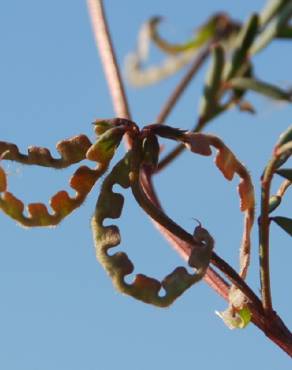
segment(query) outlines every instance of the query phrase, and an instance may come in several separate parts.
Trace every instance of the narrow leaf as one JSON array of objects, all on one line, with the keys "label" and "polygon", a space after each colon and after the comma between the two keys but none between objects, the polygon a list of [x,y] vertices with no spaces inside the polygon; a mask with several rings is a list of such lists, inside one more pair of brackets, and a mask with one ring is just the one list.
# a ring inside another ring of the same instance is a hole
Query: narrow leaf
[{"label": "narrow leaf", "polygon": [[289,142],[290,141],[292,141],[292,125],[290,126],[289,126],[287,130],[283,133],[280,136],[279,140],[277,144],[277,147],[279,147]]},{"label": "narrow leaf", "polygon": [[250,48],[257,34],[258,28],[258,18],[257,14],[253,14],[246,23],[240,32],[236,40],[236,45],[232,59],[231,63],[225,72],[226,80],[228,80],[235,76],[239,70],[246,61],[247,56]]},{"label": "narrow leaf", "polygon": [[277,217],[273,217],[272,220],[277,224],[285,231],[291,236],[292,236],[292,219],[284,217],[278,216]]},{"label": "narrow leaf", "polygon": [[287,23],[290,18],[292,14],[292,2],[286,0],[285,5],[274,17],[269,24],[259,36],[250,51],[250,54],[256,54],[267,46],[278,34],[281,30],[283,26]]},{"label": "narrow leaf", "polygon": [[271,19],[281,12],[281,11],[287,4],[287,0],[269,0],[263,10],[261,11],[260,16],[260,23],[261,27],[264,27],[267,23],[271,21]]},{"label": "narrow leaf", "polygon": [[195,35],[184,43],[178,44],[172,43],[167,41],[160,36],[157,30],[158,24],[162,21],[162,17],[154,17],[148,22],[149,28],[150,37],[154,44],[158,47],[163,51],[169,54],[176,54],[184,52],[191,50],[195,50],[203,46],[207,42],[215,35],[217,24],[220,20],[217,14],[212,17],[203,25],[198,29]]},{"label": "narrow leaf", "polygon": [[277,38],[288,39],[292,38],[292,27],[290,26],[284,26],[280,29],[279,30],[277,34]]},{"label": "narrow leaf", "polygon": [[278,87],[262,81],[251,78],[247,78],[239,77],[237,78],[233,78],[230,82],[230,83],[233,88],[237,88],[245,90],[251,90],[256,92],[274,99],[281,100],[285,100],[291,102],[292,102],[292,93],[281,89]]},{"label": "narrow leaf", "polygon": [[289,180],[290,181],[292,181],[292,169],[280,169],[276,171],[277,174]]},{"label": "narrow leaf", "polygon": [[221,86],[223,69],[224,67],[224,51],[222,45],[218,45],[213,48],[212,53],[212,63],[208,71],[204,89],[204,92],[201,100],[200,107],[199,111],[200,117],[207,117],[211,116],[218,106],[218,93]]}]

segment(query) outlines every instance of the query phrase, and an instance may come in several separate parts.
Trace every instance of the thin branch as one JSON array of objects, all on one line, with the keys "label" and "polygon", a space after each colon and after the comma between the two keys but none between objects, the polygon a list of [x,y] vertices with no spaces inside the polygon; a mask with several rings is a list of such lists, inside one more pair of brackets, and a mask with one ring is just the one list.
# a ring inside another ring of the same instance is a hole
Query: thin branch
[{"label": "thin branch", "polygon": [[[181,154],[185,149],[185,145],[181,144],[179,144],[171,151],[159,162],[155,173],[157,173],[161,171],[162,170]],[[195,130],[194,132],[196,132]]]},{"label": "thin branch", "polygon": [[264,309],[268,312],[272,312],[272,302],[270,282],[269,253],[269,224],[270,226],[269,211],[270,189],[274,170],[275,160],[272,160],[267,167],[265,171],[262,179],[261,194],[261,215],[259,221],[259,242],[260,270],[261,290],[263,305]]},{"label": "thin branch", "polygon": [[131,119],[131,117],[128,105],[124,87],[122,82],[118,65],[111,39],[106,19],[102,0],[87,0],[88,9],[91,20],[93,30],[97,47],[99,51],[101,59],[112,100],[116,115],[121,118]]},{"label": "thin branch", "polygon": [[[195,133],[201,132],[205,127],[208,123],[220,114],[226,111],[232,107],[238,102],[235,97],[231,97],[228,102],[227,102],[222,106],[220,110],[213,115],[209,117],[205,117],[203,116],[199,117],[195,126],[191,131]],[[158,164],[155,174],[159,172],[172,162],[175,159],[185,150],[185,146],[182,144],[178,144],[176,147],[167,154],[165,156]]]},{"label": "thin branch", "polygon": [[291,181],[287,180],[285,180],[280,186],[276,194],[278,196],[282,198],[287,190],[291,185],[292,184]]},{"label": "thin branch", "polygon": [[[157,174],[159,172],[172,162],[175,159],[186,149],[185,145],[181,144],[179,144],[172,150],[159,162],[155,173]],[[205,126],[205,124],[209,121],[202,118],[199,118],[195,126],[192,131],[194,133],[202,131],[202,130]]]},{"label": "thin branch", "polygon": [[[92,21],[97,44],[100,51],[101,57],[113,102],[116,114],[122,118],[130,119],[130,115],[124,90],[121,80],[119,71],[112,46],[106,22],[101,0],[87,0],[90,14]],[[256,296],[232,268],[218,256],[214,254],[212,258],[212,263],[221,269],[231,280],[235,284],[244,291],[245,295],[251,299],[250,307],[252,314],[252,321],[273,341],[291,356],[292,354],[292,341],[291,334],[279,317],[274,312],[272,317],[263,316],[262,312],[261,303]],[[206,282],[218,293],[224,298],[228,299],[229,285],[210,267],[205,276]],[[166,230],[162,228],[160,231],[164,237],[170,241],[184,259],[188,259],[188,249],[186,243],[180,241],[172,234],[167,234]],[[151,174],[147,181],[147,174],[144,170],[141,175],[146,178],[142,181],[144,190],[149,199],[155,202],[156,196],[151,181]],[[128,142],[130,148],[132,143]]]},{"label": "thin branch", "polygon": [[[259,245],[260,267],[261,293],[262,295],[263,306],[267,313],[271,313],[273,311],[272,302],[270,280],[269,247],[270,222],[269,213],[270,190],[274,173],[278,166],[279,160],[284,157],[288,158],[292,152],[292,146],[291,141],[283,145],[276,146],[273,155],[264,172],[261,183],[261,214],[259,220]],[[289,185],[289,183],[285,181],[279,190],[283,195]]]},{"label": "thin branch", "polygon": [[[186,232],[179,230],[179,234],[173,229],[171,224],[166,220],[170,229],[174,231],[174,234],[161,225],[161,219],[165,218],[165,215],[159,211],[161,207],[151,184],[151,177],[147,171],[145,170],[141,178],[143,189],[148,200],[152,204],[148,211],[153,220],[158,221],[154,223],[159,230],[175,247],[179,249],[180,254],[185,260],[189,258],[191,247],[193,244],[193,237]],[[222,272],[223,272],[228,279],[241,290],[248,299],[256,306],[258,310],[262,310],[262,306],[260,300],[233,268],[229,265],[214,252],[212,252],[211,263]],[[216,278],[216,284],[220,283],[220,287],[224,289],[221,295],[225,295],[227,289],[225,281],[217,275]],[[209,270],[209,278],[214,281],[214,269],[211,273]]]},{"label": "thin branch", "polygon": [[210,45],[201,51],[196,57],[191,66],[185,75],[176,87],[172,93],[169,97],[166,102],[156,119],[156,123],[164,123],[166,119],[172,110],[195,75],[201,67],[206,60],[210,52]]}]

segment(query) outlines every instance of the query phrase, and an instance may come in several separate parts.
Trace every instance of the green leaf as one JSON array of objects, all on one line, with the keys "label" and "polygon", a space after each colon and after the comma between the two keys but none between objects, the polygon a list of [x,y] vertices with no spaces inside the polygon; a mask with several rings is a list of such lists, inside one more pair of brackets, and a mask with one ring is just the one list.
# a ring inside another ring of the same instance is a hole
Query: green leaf
[{"label": "green leaf", "polygon": [[281,12],[283,8],[285,8],[287,4],[287,0],[269,0],[263,10],[261,11],[260,16],[260,23],[261,27],[267,26],[266,25],[267,23],[271,21],[271,19],[279,14],[279,12]]},{"label": "green leaf", "polygon": [[275,15],[271,21],[261,34],[260,34],[255,43],[250,50],[250,54],[252,55],[257,53],[263,49],[275,38],[291,17],[292,13],[292,2],[286,0],[284,5],[279,12]]},{"label": "green leaf", "polygon": [[238,312],[238,314],[242,320],[239,326],[239,328],[244,328],[250,323],[252,315],[251,316],[251,312],[247,306],[243,308]]},{"label": "green leaf", "polygon": [[292,125],[290,126],[289,126],[287,130],[283,133],[280,136],[279,140],[277,144],[277,147],[279,147],[289,142],[290,141],[292,141]]},{"label": "green leaf", "polygon": [[[275,149],[279,149],[282,146],[292,141],[292,126],[290,126],[285,132],[281,134],[278,142]],[[282,166],[289,158],[291,154],[290,151],[288,151],[282,155],[277,161],[275,165],[276,168],[278,168]]]},{"label": "green leaf", "polygon": [[288,39],[292,38],[292,27],[290,26],[284,26],[278,31],[277,36],[277,38]]},{"label": "green leaf", "polygon": [[292,169],[280,169],[276,171],[277,174],[285,178],[285,179],[289,179],[287,180],[292,181]]},{"label": "green leaf", "polygon": [[253,91],[269,97],[278,100],[283,100],[287,101],[292,102],[292,93],[281,89],[278,87],[256,79],[250,78],[236,77],[238,78],[233,78],[230,82],[230,83],[233,88],[237,88],[245,90],[251,90]]},{"label": "green leaf", "polygon": [[250,322],[252,317],[251,313],[248,307],[246,306],[245,306],[237,312],[234,312],[234,310],[229,308],[225,311],[221,312],[216,311],[215,313],[222,319],[227,327],[232,330],[235,329],[242,329],[246,327]]},{"label": "green leaf", "polygon": [[246,23],[241,30],[236,39],[235,44],[235,49],[233,55],[232,60],[225,73],[226,80],[228,80],[235,76],[241,68],[243,64],[245,64],[249,50],[257,34],[258,28],[258,18],[257,14],[253,14]]},{"label": "green leaf", "polygon": [[274,220],[273,221],[291,236],[292,236],[292,219],[285,217],[277,216],[270,219]]},{"label": "green leaf", "polygon": [[154,17],[149,20],[148,24],[150,37],[156,46],[166,53],[174,55],[179,53],[186,52],[192,50],[196,50],[201,47],[208,42],[211,38],[215,36],[217,25],[220,21],[219,17],[220,16],[216,15],[212,17],[204,24],[198,29],[195,35],[184,43],[178,44],[172,43],[165,40],[160,36],[157,30],[158,24],[162,21],[162,17]]},{"label": "green leaf", "polygon": [[200,107],[199,111],[200,117],[207,117],[211,116],[218,107],[219,102],[218,101],[218,93],[221,86],[222,81],[222,77],[224,66],[225,61],[224,54],[224,50],[221,45],[216,45],[212,50],[212,63],[207,73],[207,76],[204,88],[204,92],[201,100]]}]

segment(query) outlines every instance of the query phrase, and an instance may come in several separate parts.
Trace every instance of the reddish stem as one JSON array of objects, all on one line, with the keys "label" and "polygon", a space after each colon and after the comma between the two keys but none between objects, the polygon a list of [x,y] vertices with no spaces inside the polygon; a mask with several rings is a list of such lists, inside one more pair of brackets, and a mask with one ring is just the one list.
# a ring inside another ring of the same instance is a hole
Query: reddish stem
[{"label": "reddish stem", "polygon": [[[102,0],[88,0],[88,5],[98,48],[99,48],[104,69],[116,114],[120,117],[130,119],[130,113],[128,107],[127,101],[114,52],[103,8]],[[257,297],[252,291],[231,267],[218,256],[214,254],[212,258],[212,262],[225,273],[232,282],[237,284],[251,299],[250,307],[252,314],[252,320],[268,337],[288,354],[292,357],[292,336],[290,332],[275,312],[271,312],[268,316],[264,315],[261,306]],[[228,285],[213,269],[209,268],[205,278],[206,282],[218,293],[224,298],[228,300]],[[159,226],[160,231],[164,237],[170,241],[184,259],[188,258],[188,250],[187,243],[183,242],[167,230]],[[151,183],[151,173],[144,172],[142,179],[142,183],[144,190],[151,201],[158,206],[160,206]]]}]

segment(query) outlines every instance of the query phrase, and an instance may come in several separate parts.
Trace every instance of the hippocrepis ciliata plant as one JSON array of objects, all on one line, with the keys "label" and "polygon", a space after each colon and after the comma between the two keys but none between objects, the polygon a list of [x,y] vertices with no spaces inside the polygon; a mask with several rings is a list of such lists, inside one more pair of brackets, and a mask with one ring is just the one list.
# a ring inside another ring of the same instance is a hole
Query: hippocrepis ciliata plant
[{"label": "hippocrepis ciliata plant", "polygon": [[[50,199],[51,213],[43,203],[28,204],[26,215],[24,203],[9,191],[7,175],[0,165],[0,207],[2,211],[25,227],[55,226],[76,209],[81,206],[97,181],[103,178],[92,221],[92,228],[97,258],[111,278],[116,289],[146,303],[161,307],[169,306],[191,286],[203,279],[228,302],[227,310],[217,313],[230,328],[243,328],[251,322],[255,325],[288,354],[292,356],[292,335],[273,308],[270,286],[269,259],[269,243],[270,223],[274,222],[292,236],[292,220],[286,217],[270,215],[281,203],[292,180],[292,169],[282,167],[292,154],[292,127],[282,134],[273,151],[271,159],[264,170],[261,181],[260,213],[258,217],[261,296],[257,296],[245,281],[249,267],[251,243],[250,236],[255,217],[255,199],[253,183],[249,171],[219,137],[202,132],[210,121],[234,107],[252,113],[256,112],[254,106],[245,99],[246,91],[251,90],[276,100],[292,101],[291,92],[256,78],[253,65],[253,56],[277,38],[291,39],[292,33],[289,23],[292,13],[292,6],[290,1],[270,1],[259,14],[252,14],[244,25],[235,21],[225,13],[215,14],[203,23],[192,38],[181,44],[170,43],[157,32],[161,17],[154,17],[143,25],[139,34],[137,48],[126,60],[126,73],[130,83],[139,86],[156,83],[183,68],[188,68],[185,75],[171,94],[154,123],[141,128],[132,120],[101,0],[88,0],[88,6],[97,43],[104,68],[117,118],[95,120],[94,127],[97,138],[93,144],[84,134],[61,141],[56,146],[60,157],[55,159],[47,148],[30,147],[27,154],[21,153],[15,144],[0,141],[0,159],[14,161],[24,164],[62,169],[85,160],[93,161],[93,167],[80,166],[70,179],[70,185],[76,194],[72,197],[65,191],[59,191]],[[215,252],[216,243],[210,232],[199,223],[193,234],[187,232],[163,211],[151,179],[174,160],[185,148],[197,155],[210,156],[215,152],[214,164],[228,182],[238,175],[239,180],[238,189],[240,208],[243,214],[243,233],[240,248],[240,267],[238,273]],[[109,249],[117,247],[120,242],[120,231],[117,225],[104,226],[105,219],[118,219],[123,211],[124,197],[119,193],[112,190],[115,185],[131,191],[137,203],[153,221],[164,236],[193,269],[193,273],[189,273],[185,267],[178,267],[161,281],[138,273],[132,283],[127,283],[124,278],[133,272],[135,266],[124,252],[109,253]],[[192,130],[167,126],[164,122],[184,91],[195,75],[209,57],[211,61],[202,95],[197,123]],[[149,57],[149,47],[152,42],[166,57],[163,63],[145,68],[143,64]],[[160,159],[160,138],[176,141],[177,147]],[[115,153],[124,137],[126,146],[126,154],[115,165],[111,166]],[[270,195],[271,183],[275,175],[285,179],[276,195]],[[159,294],[164,288],[164,295]]]}]

